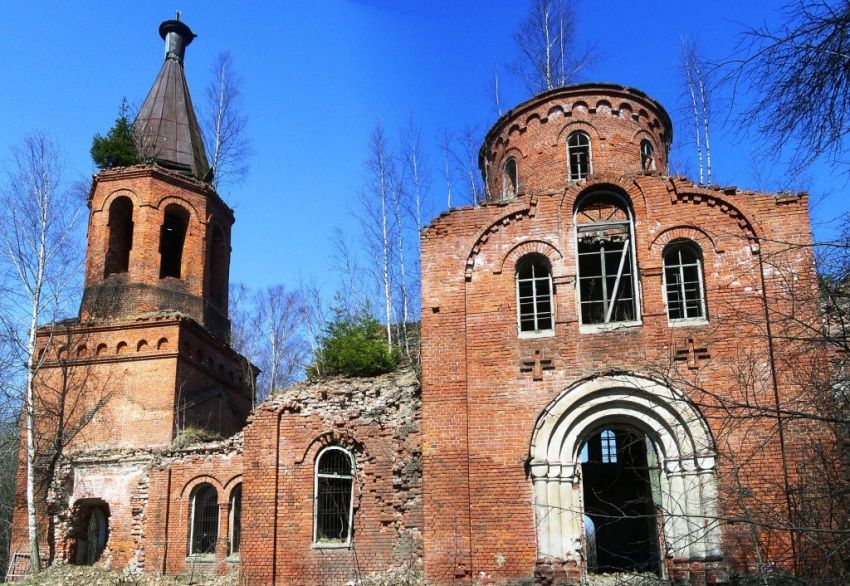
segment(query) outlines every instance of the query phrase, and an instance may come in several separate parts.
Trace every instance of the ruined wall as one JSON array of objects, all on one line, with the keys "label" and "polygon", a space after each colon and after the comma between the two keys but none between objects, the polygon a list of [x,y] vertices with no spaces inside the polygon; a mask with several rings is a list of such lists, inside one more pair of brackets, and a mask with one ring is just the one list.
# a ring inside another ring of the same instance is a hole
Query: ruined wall
[{"label": "ruined wall", "polygon": [[[419,383],[411,369],[368,379],[332,379],[299,385],[271,398],[256,410],[245,432],[245,513],[243,525],[246,538],[242,551],[244,574],[251,584],[332,585],[348,583],[370,573],[419,564],[421,557],[421,483],[419,415]],[[314,517],[315,459],[325,446],[341,446],[355,457],[353,532],[350,544],[323,546],[314,542]]]}]

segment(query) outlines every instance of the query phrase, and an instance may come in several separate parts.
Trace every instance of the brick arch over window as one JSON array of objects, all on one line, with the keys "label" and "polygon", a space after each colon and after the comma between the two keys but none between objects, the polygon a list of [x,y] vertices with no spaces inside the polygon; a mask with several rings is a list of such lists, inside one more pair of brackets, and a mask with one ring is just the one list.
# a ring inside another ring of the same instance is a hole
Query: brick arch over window
[{"label": "brick arch over window", "polygon": [[666,246],[671,242],[679,240],[689,240],[694,242],[704,251],[711,250],[718,254],[724,251],[718,248],[718,243],[712,236],[702,229],[698,227],[690,225],[680,225],[667,228],[655,236],[646,249],[655,251],[661,254]]},{"label": "brick arch over window", "polygon": [[670,556],[703,559],[720,555],[720,536],[716,502],[715,445],[706,420],[697,408],[680,393],[651,379],[633,375],[605,375],[581,380],[558,395],[542,412],[533,430],[529,458],[533,484],[539,557],[581,561],[583,534],[581,474],[577,474],[581,448],[588,435],[605,426],[627,426],[646,435],[663,465],[660,477],[665,551],[662,557]]},{"label": "brick arch over window", "polygon": [[607,191],[616,193],[627,201],[635,218],[645,218],[648,214],[646,196],[639,183],[626,177],[603,174],[595,174],[594,176],[569,186],[565,191],[559,203],[559,208],[565,217],[574,215],[577,203],[583,199],[586,194]]},{"label": "brick arch over window", "polygon": [[560,250],[551,243],[541,240],[533,240],[523,242],[513,247],[503,258],[501,262],[493,272],[500,275],[504,270],[514,271],[518,260],[525,255],[534,253],[539,254],[547,258],[554,270],[560,263],[563,259],[563,255]]},{"label": "brick arch over window", "polygon": [[566,154],[566,145],[569,136],[576,132],[584,132],[589,136],[591,144],[591,149],[599,147],[601,140],[600,134],[595,126],[588,121],[582,120],[573,120],[567,119],[558,132],[556,140],[551,146],[563,146]]},{"label": "brick arch over window", "polygon": [[476,260],[482,248],[491,237],[495,233],[511,224],[527,218],[531,218],[535,217],[538,200],[537,195],[532,195],[528,199],[524,198],[521,204],[517,204],[519,207],[510,206],[511,211],[499,217],[480,232],[467,258],[465,265],[465,281],[471,281]]}]

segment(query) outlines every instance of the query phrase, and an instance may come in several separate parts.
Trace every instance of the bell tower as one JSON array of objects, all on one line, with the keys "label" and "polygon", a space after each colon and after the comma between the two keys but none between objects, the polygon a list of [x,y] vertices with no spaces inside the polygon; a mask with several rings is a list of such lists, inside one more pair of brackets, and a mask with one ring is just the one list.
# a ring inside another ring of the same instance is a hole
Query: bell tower
[{"label": "bell tower", "polygon": [[[78,321],[66,323],[68,341],[60,348],[46,348],[45,377],[64,368],[86,373],[87,381],[100,380],[99,393],[90,381],[81,401],[90,417],[74,440],[75,448],[112,447],[154,448],[167,446],[186,429],[203,429],[215,436],[227,437],[242,428],[252,405],[252,383],[257,369],[229,347],[228,291],[231,229],[235,219],[232,211],[216,193],[184,72],[185,49],[197,36],[180,19],[163,22],[158,31],[165,43],[165,59],[132,126],[141,160],[137,165],[104,169],[94,177],[90,197],[84,291]],[[56,337],[44,331],[43,346],[57,345]]]},{"label": "bell tower", "polygon": [[95,177],[91,194],[85,284],[80,316],[84,322],[135,318],[154,315],[177,314],[191,318],[221,340],[228,341],[230,326],[227,312],[231,229],[234,219],[232,210],[222,201],[210,183],[212,176],[184,72],[185,50],[196,36],[187,25],[179,20],[168,20],[160,25],[159,32],[165,43],[164,62],[132,126],[142,164],[131,167],[104,170]]}]

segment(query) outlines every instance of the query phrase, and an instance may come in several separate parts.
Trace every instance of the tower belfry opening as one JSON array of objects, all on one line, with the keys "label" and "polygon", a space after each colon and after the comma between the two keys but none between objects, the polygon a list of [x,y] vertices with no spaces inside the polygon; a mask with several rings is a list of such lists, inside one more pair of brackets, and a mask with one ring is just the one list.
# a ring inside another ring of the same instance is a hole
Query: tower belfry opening
[{"label": "tower belfry opening", "polygon": [[660,567],[658,528],[656,503],[660,501],[660,485],[658,464],[654,449],[644,434],[634,429],[617,427],[599,430],[587,439],[581,450],[581,464],[584,504],[586,556],[591,562],[587,570],[598,573],[631,571],[659,573]]}]

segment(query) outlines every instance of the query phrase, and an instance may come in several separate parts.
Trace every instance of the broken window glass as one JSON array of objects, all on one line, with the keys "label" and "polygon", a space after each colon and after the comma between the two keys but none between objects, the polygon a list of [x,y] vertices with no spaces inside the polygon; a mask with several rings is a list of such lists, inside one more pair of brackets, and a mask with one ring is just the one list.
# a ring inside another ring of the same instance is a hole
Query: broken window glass
[{"label": "broken window glass", "polygon": [[517,162],[514,157],[510,157],[505,164],[503,176],[503,191],[502,195],[503,199],[509,199],[515,197],[518,192],[518,173]]},{"label": "broken window glass", "polygon": [[580,207],[576,215],[577,233],[579,291],[582,324],[595,324],[637,320],[636,300],[631,241],[631,218],[623,205],[610,196],[594,197]]},{"label": "broken window glass", "polygon": [[644,172],[652,171],[655,170],[655,165],[654,150],[652,144],[649,140],[644,140],[640,142],[641,167]]}]

